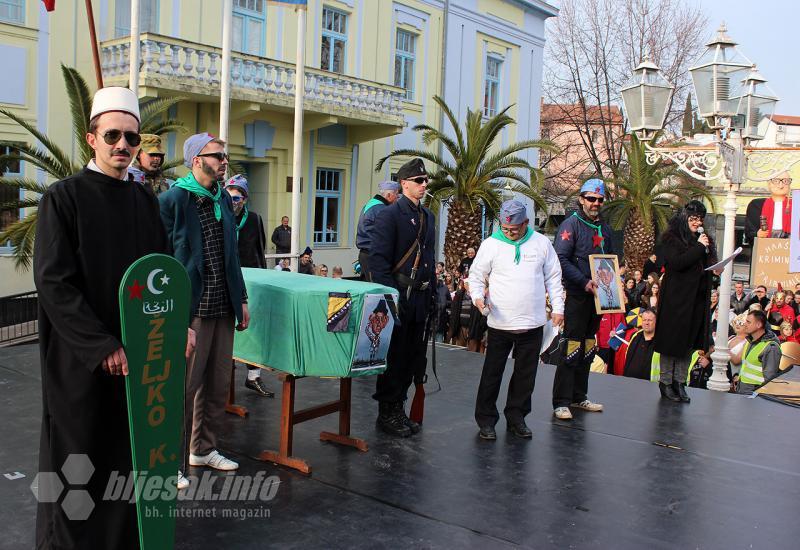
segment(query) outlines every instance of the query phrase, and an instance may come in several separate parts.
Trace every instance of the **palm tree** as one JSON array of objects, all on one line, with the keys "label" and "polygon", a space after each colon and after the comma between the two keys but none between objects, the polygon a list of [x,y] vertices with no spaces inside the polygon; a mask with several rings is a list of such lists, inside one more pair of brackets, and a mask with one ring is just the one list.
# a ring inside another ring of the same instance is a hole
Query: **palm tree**
[{"label": "palm tree", "polygon": [[[76,69],[61,64],[61,68],[70,105],[73,131],[78,148],[77,162],[69,157],[67,153],[29,122],[11,111],[0,109],[0,113],[15,122],[34,137],[41,145],[20,144],[15,142],[0,141],[0,146],[7,146],[13,153],[0,156],[0,174],[4,173],[6,162],[22,161],[30,164],[41,170],[55,182],[78,172],[88,163],[92,156],[92,150],[86,141],[92,97],[86,82]],[[38,213],[34,210],[21,219],[13,223],[0,233],[0,243],[11,242],[16,268],[22,270],[30,269]],[[0,189],[17,197],[24,193],[23,197],[0,204],[0,212],[17,212],[21,209],[37,209],[40,197],[49,186],[30,178],[22,177],[0,177]],[[184,125],[177,120],[164,116],[168,109],[180,102],[182,98],[155,99],[141,106],[140,133],[162,134],[173,131],[185,131]],[[182,159],[177,159],[165,165],[165,169],[182,163]]]},{"label": "palm tree", "polygon": [[527,149],[536,148],[557,151],[552,142],[540,140],[525,140],[494,150],[496,139],[503,129],[516,123],[507,113],[509,106],[484,122],[481,110],[467,110],[466,125],[462,130],[455,115],[441,97],[435,95],[434,100],[444,112],[453,130],[454,138],[424,123],[412,129],[422,133],[422,141],[426,147],[439,142],[449,154],[450,160],[428,150],[399,149],[380,159],[375,167],[378,172],[389,158],[402,156],[423,158],[436,166],[430,178],[426,203],[436,214],[443,203],[449,208],[444,247],[445,261],[449,270],[457,267],[468,248],[480,245],[483,212],[490,219],[496,219],[503,199],[503,191],[510,191],[532,199],[538,208],[547,211],[547,206],[538,189],[543,179],[541,172],[517,154]]},{"label": "palm tree", "polygon": [[[617,170],[611,182],[615,197],[604,206],[604,214],[614,229],[624,229],[624,244],[623,251],[626,264],[630,272],[642,268],[646,260],[654,251],[656,231],[664,231],[674,211],[690,200],[697,198],[707,199],[713,210],[714,203],[713,198],[706,188],[689,179],[673,166],[667,165],[660,159],[650,166],[645,157],[645,145],[633,134],[630,144],[623,144],[628,163]],[[656,136],[650,143],[655,144]]]}]

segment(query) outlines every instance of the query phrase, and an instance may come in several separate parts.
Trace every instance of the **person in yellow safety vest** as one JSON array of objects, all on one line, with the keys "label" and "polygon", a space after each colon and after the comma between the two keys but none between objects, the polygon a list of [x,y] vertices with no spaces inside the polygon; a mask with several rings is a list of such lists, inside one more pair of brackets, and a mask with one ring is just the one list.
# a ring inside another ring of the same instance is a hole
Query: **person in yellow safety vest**
[{"label": "person in yellow safety vest", "polygon": [[[651,382],[660,382],[660,355],[658,352],[654,352],[651,362],[650,379]],[[686,382],[688,384],[691,377],[691,373],[697,366],[700,355],[700,351],[695,351],[691,357]]]},{"label": "person in yellow safety vest", "polygon": [[742,361],[737,392],[741,394],[749,394],[774,378],[779,374],[780,361],[782,356],[778,338],[770,331],[765,330],[768,324],[766,315],[762,311],[756,310],[748,313],[745,328],[747,335],[747,341],[742,352]]}]

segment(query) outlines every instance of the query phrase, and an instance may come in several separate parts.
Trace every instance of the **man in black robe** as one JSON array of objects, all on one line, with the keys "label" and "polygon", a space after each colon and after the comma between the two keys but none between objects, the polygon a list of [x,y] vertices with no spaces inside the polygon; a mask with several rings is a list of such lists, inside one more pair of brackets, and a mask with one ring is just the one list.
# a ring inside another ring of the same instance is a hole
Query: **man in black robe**
[{"label": "man in black robe", "polygon": [[[95,506],[85,520],[74,520],[59,503],[38,503],[36,548],[139,548],[135,504],[127,502],[102,500],[112,471],[129,477],[132,466],[124,376],[129,372],[121,338],[118,287],[126,269],[143,255],[167,251],[166,237],[155,196],[150,188],[125,180],[128,167],[140,144],[138,98],[129,89],[112,87],[99,90],[94,98],[87,142],[95,152],[93,160],[81,172],[51,185],[40,200],[34,254],[34,279],[39,299],[39,322],[43,401],[43,414],[39,461],[39,472],[59,472],[69,455],[87,455],[94,469],[86,487]],[[40,486],[40,494],[49,488]]]}]

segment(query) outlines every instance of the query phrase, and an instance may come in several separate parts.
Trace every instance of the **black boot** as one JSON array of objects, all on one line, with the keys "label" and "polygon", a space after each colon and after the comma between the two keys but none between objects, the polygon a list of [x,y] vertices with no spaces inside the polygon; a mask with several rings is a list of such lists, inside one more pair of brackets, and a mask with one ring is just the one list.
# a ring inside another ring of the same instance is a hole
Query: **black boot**
[{"label": "black boot", "polygon": [[407,437],[411,435],[411,430],[403,421],[401,415],[397,414],[396,403],[379,402],[379,415],[376,422],[377,427],[388,434],[400,437]]},{"label": "black boot", "polygon": [[418,423],[413,421],[406,415],[403,402],[399,402],[394,404],[395,408],[395,414],[399,415],[404,425],[410,429],[412,434],[418,433],[421,429],[421,425]]},{"label": "black boot", "polygon": [[691,400],[686,391],[685,385],[678,382],[674,380],[672,385],[675,392],[678,396],[681,402],[689,403]]},{"label": "black boot", "polygon": [[658,384],[660,392],[662,398],[667,398],[666,391],[665,393],[666,386],[663,382],[662,384],[659,380]]},{"label": "black boot", "polygon": [[667,399],[673,402],[680,402],[681,398],[680,397],[673,386],[674,385],[670,385],[659,383],[663,387],[662,391],[662,395]]}]

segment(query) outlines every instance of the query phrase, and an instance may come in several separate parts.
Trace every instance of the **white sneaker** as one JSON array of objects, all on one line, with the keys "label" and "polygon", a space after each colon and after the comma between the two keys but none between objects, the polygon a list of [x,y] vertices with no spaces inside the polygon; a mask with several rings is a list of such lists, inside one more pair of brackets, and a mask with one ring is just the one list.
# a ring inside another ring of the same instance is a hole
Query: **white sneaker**
[{"label": "white sneaker", "polygon": [[557,407],[554,411],[554,415],[557,419],[564,420],[571,420],[573,417],[568,407]]},{"label": "white sneaker", "polygon": [[177,488],[178,490],[182,490],[188,488],[190,483],[189,482],[188,478],[186,478],[180,470],[178,470],[177,483]]},{"label": "white sneaker", "polygon": [[579,408],[586,411],[593,412],[602,412],[604,408],[602,404],[595,403],[587,399],[579,403],[573,403],[569,406]]},{"label": "white sneaker", "polygon": [[220,454],[218,451],[215,450],[205,456],[201,456],[190,454],[189,463],[192,466],[205,466],[224,471],[230,471],[238,469],[239,465],[238,463],[227,458]]}]

